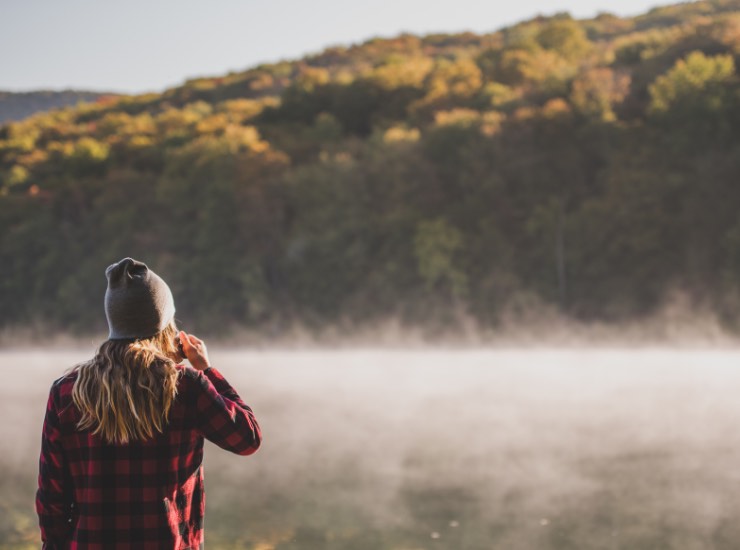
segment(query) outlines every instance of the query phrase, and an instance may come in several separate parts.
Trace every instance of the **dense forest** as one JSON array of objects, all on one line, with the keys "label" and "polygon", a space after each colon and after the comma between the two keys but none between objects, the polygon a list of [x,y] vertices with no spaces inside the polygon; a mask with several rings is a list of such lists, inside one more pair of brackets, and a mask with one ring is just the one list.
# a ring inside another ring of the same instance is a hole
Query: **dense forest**
[{"label": "dense forest", "polygon": [[18,121],[38,112],[52,109],[78,105],[79,103],[92,102],[109,95],[105,93],[73,90],[55,91],[45,91],[17,92],[0,91],[0,123],[11,121]]},{"label": "dense forest", "polygon": [[0,326],[60,329],[86,333],[103,329],[104,267],[126,255],[144,260],[171,283],[183,325],[211,333],[241,327],[279,332],[288,326],[357,328],[393,318],[408,326],[448,327],[465,318],[489,328],[520,311],[552,310],[569,319],[618,323],[651,316],[673,292],[689,297],[691,304],[713,310],[730,330],[740,330],[740,80],[740,0],[712,0],[661,7],[631,19],[605,14],[579,21],[566,14],[537,18],[487,34],[406,35],[327,50],[301,59],[260,66],[216,78],[196,79],[158,94],[106,98],[0,126]]}]

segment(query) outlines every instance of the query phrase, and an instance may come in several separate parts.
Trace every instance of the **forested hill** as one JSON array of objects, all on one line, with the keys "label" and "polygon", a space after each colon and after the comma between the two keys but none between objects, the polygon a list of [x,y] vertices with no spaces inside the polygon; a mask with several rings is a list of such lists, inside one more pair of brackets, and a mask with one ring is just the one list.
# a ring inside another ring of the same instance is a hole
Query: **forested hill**
[{"label": "forested hill", "polygon": [[632,19],[603,14],[591,20],[575,20],[565,14],[532,20],[488,34],[406,35],[331,49],[299,60],[261,66],[217,78],[197,79],[159,94],[117,98],[37,116],[0,127],[0,323],[4,326],[39,326],[85,331],[102,329],[103,268],[126,255],[142,259],[171,282],[183,325],[208,332],[221,332],[223,327],[358,326],[393,318],[410,325],[453,326],[463,315],[489,327],[527,308],[556,310],[575,319],[620,322],[651,315],[675,291],[718,313],[728,327],[736,327],[740,305],[740,95],[737,67],[740,54],[740,1],[719,0],[662,7]]},{"label": "forested hill", "polygon": [[0,123],[11,121],[18,121],[38,112],[71,106],[84,102],[90,102],[109,95],[104,93],[70,90],[62,91],[42,91],[16,92],[0,91]]}]

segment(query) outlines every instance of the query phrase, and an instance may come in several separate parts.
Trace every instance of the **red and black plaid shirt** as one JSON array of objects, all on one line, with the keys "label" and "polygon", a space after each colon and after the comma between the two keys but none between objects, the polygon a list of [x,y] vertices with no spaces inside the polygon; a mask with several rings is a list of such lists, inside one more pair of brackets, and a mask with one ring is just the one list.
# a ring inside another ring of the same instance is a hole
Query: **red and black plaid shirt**
[{"label": "red and black plaid shirt", "polygon": [[44,549],[117,550],[194,549],[203,548],[203,524],[205,505],[202,462],[204,437],[226,450],[242,455],[248,455],[256,451],[261,441],[260,428],[251,410],[218,371],[213,368],[200,372],[188,367],[180,367],[177,396],[169,415],[170,420],[164,432],[147,441],[136,441],[125,444],[108,444],[88,430],[80,431],[75,427],[81,415],[72,402],[71,393],[76,376],[74,372],[55,381],[50,392],[43,429],[39,481],[36,503]]}]

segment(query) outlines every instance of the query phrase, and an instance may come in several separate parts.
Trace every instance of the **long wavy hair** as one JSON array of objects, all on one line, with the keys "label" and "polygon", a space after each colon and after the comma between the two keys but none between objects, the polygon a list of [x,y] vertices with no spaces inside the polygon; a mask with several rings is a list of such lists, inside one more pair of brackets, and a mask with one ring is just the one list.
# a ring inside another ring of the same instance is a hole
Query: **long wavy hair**
[{"label": "long wavy hair", "polygon": [[122,444],[134,440],[151,439],[156,432],[162,433],[169,419],[169,412],[176,396],[179,372],[176,368],[176,361],[181,358],[176,343],[177,329],[173,321],[167,327],[151,338],[132,341],[110,340],[103,343],[91,360],[77,365],[71,370],[78,374],[72,390],[73,402],[82,415],[77,425],[79,430],[92,429],[92,434],[99,434],[105,442]]}]

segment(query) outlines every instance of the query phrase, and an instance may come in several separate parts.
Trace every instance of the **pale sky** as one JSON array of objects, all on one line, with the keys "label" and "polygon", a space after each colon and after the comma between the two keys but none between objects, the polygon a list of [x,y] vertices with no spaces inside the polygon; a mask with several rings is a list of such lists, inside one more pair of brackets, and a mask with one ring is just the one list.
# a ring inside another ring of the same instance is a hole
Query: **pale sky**
[{"label": "pale sky", "polygon": [[605,11],[619,15],[637,15],[656,5],[670,3],[663,0],[622,0],[618,3],[605,0],[456,0],[452,1],[418,0],[200,0],[0,0],[0,90],[23,91],[38,89],[79,89],[133,93],[163,90],[197,76],[215,76],[252,67],[260,63],[299,58],[332,45],[350,45],[374,37],[391,37],[403,32],[426,34],[434,32],[489,32],[539,14],[548,15],[565,11],[578,18],[590,17]]}]

